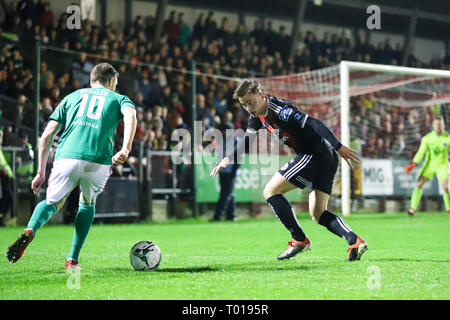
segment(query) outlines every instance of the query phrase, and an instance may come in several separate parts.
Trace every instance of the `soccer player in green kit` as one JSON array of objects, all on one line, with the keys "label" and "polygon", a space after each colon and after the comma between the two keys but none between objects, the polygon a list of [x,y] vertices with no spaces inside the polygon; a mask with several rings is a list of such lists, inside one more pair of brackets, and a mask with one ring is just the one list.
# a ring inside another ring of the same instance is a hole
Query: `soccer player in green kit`
[{"label": "soccer player in green kit", "polygon": [[[51,173],[49,178],[46,199],[40,202],[35,208],[27,227],[19,237],[7,250],[7,257],[11,264],[18,261],[26,248],[36,235],[37,230],[45,224],[63,205],[66,199],[73,189],[79,185],[81,190],[79,206],[75,221],[75,227],[72,248],[66,259],[65,269],[81,269],[78,264],[80,251],[87,236],[95,214],[95,202],[97,197],[103,190],[111,174],[111,164],[123,164],[126,160],[131,149],[136,127],[136,113],[134,104],[128,97],[115,93],[118,80],[118,73],[109,63],[100,63],[93,68],[90,75],[91,88],[80,89],[66,96],[52,114],[39,142],[39,161],[37,173],[31,184],[31,188],[36,195],[45,181],[45,171],[49,153],[54,137],[61,127],[65,128],[59,140]],[[121,150],[113,155],[113,144],[115,132],[118,124],[122,119],[124,123],[124,138]]]},{"label": "soccer player in green kit", "polygon": [[443,198],[447,214],[450,214],[450,203],[448,181],[448,151],[450,147],[450,135],[445,130],[444,121],[442,117],[436,117],[432,123],[433,131],[425,135],[422,140],[419,149],[413,159],[413,162],[408,165],[405,170],[408,175],[418,163],[419,164],[425,156],[424,164],[419,173],[419,178],[416,186],[413,191],[410,203],[410,207],[406,212],[413,217],[416,211],[422,195],[422,190],[425,183],[431,179],[436,174],[439,181],[443,189]]}]

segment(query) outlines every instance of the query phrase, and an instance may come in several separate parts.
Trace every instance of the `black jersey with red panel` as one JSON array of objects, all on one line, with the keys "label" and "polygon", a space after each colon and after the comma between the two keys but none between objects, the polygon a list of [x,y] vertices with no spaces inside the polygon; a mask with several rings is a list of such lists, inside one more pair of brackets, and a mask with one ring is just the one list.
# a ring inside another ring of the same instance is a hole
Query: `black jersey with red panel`
[{"label": "black jersey with red panel", "polygon": [[277,97],[267,96],[267,103],[268,111],[266,116],[250,117],[248,128],[250,132],[265,128],[271,132],[278,128],[280,141],[294,150],[297,154],[301,153],[308,154],[320,155],[325,153],[329,153],[330,148],[338,150],[342,145],[329,128],[321,121],[312,117],[298,109],[295,105],[283,99]]}]

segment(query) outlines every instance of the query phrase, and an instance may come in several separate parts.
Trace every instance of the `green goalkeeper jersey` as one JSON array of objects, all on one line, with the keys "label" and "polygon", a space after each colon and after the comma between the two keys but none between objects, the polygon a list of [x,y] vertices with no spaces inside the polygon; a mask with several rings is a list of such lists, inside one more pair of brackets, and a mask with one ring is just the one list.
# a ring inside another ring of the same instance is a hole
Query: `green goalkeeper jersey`
[{"label": "green goalkeeper jersey", "polygon": [[440,135],[436,135],[435,131],[431,131],[431,132],[425,135],[422,139],[419,149],[414,157],[413,162],[419,164],[425,155],[425,161],[424,165],[432,164],[433,166],[437,166],[441,165],[446,166],[448,165],[448,152],[450,145],[450,138],[449,134],[445,132]]},{"label": "green goalkeeper jersey", "polygon": [[112,162],[114,137],[117,126],[123,117],[121,110],[125,107],[130,107],[135,108],[134,104],[129,98],[102,87],[90,88],[80,89],[66,96],[61,102],[50,117],[51,120],[55,120],[65,127],[57,146],[55,160],[64,158],[79,159],[102,164],[111,164]]}]

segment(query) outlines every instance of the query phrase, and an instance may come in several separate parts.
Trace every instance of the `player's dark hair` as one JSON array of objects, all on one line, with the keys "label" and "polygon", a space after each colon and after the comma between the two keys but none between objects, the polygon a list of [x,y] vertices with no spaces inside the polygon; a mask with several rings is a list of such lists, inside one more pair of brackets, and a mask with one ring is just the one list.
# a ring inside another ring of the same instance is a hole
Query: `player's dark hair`
[{"label": "player's dark hair", "polygon": [[441,116],[436,116],[435,115],[434,120],[439,120],[439,121],[443,120],[443,117]]},{"label": "player's dark hair", "polygon": [[243,79],[238,85],[234,92],[233,97],[234,99],[238,99],[243,97],[247,95],[249,93],[257,93],[262,92],[259,82],[253,79]]},{"label": "player's dark hair", "polygon": [[113,66],[108,63],[100,63],[95,66],[92,70],[90,76],[91,81],[94,82],[98,82],[102,84],[107,84],[109,80],[113,77],[118,77],[119,74]]}]

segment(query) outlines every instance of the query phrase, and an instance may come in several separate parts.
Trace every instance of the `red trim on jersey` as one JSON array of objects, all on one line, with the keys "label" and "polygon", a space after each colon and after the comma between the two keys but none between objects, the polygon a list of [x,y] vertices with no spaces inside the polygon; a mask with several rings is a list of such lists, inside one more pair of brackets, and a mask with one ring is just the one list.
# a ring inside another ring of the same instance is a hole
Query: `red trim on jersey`
[{"label": "red trim on jersey", "polygon": [[274,133],[274,128],[268,123],[267,122],[267,126],[265,125],[266,121],[264,117],[265,116],[259,115],[259,117],[263,125],[263,126],[268,127],[267,128],[270,133]]}]

